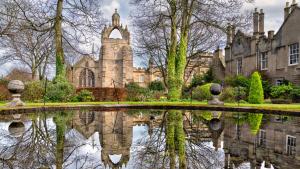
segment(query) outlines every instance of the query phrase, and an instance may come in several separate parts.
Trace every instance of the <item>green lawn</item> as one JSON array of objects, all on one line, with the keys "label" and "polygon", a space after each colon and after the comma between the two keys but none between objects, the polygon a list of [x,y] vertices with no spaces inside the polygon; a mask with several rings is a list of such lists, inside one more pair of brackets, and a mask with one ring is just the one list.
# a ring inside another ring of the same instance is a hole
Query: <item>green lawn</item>
[{"label": "green lawn", "polygon": [[[276,104],[267,103],[263,104],[240,104],[239,107],[251,107],[260,109],[285,110],[289,110],[300,111],[300,104]],[[182,102],[176,101],[178,102],[120,102],[120,104],[124,104],[147,105],[170,105],[191,106],[198,106],[196,105],[203,106],[208,106],[206,102],[199,102],[195,101],[191,102]],[[72,102],[68,103],[46,103],[46,106],[72,106],[91,105],[106,105],[119,104],[116,102]],[[41,107],[45,104],[41,103],[26,103],[26,107]],[[238,103],[225,103],[226,108],[227,107],[238,107]],[[5,104],[6,103],[0,102],[0,109],[6,109]]]}]

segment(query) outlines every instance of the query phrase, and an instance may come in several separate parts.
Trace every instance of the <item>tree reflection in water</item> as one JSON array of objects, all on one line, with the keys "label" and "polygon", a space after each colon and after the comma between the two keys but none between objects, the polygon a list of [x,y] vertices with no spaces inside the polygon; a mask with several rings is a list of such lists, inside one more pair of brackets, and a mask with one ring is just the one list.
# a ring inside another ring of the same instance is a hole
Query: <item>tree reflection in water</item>
[{"label": "tree reflection in water", "polygon": [[[210,123],[214,117],[213,113],[207,112],[203,114],[191,112],[175,110],[163,111],[147,111],[142,113],[138,110],[130,113],[113,111],[103,112],[96,112],[83,110],[76,112],[58,112],[23,115],[19,123],[25,125],[17,125],[13,124],[11,130],[1,130],[0,143],[0,162],[1,168],[56,168],[60,169],[65,168],[105,168],[105,166],[112,168],[152,168],[178,168],[182,169],[189,168],[221,168],[223,159],[219,150],[210,144],[211,140],[217,139],[212,145],[219,147],[218,141],[222,129],[216,132],[210,127]],[[133,127],[142,124],[147,124],[147,132],[138,140],[134,139]],[[11,122],[11,117],[7,117],[6,123],[0,120],[0,125],[4,124],[8,127]],[[216,117],[220,119],[220,114]],[[15,131],[19,133],[11,134]]]},{"label": "tree reflection in water", "polygon": [[[224,163],[224,154],[216,147],[215,148],[209,144],[212,139],[214,147],[215,146],[219,146],[220,138],[224,126],[221,123],[221,127],[216,130],[210,128],[209,125],[212,119],[213,118],[207,120],[205,117],[208,113],[204,114],[197,112],[192,112],[173,110],[163,112],[162,122],[154,129],[150,136],[140,141],[139,144],[142,148],[135,152],[136,156],[136,168],[178,168],[182,169],[187,168],[195,169],[208,168],[222,168]],[[219,113],[217,118],[221,117]]]}]

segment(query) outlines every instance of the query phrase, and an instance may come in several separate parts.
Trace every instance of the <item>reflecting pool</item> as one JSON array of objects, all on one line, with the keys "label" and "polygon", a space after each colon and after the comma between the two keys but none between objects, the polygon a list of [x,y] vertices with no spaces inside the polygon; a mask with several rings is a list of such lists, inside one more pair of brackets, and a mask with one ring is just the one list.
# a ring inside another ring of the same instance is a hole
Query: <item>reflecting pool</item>
[{"label": "reflecting pool", "polygon": [[246,168],[252,169],[265,168],[300,169],[300,117],[292,116],[230,112],[183,110],[132,110],[120,109],[113,111],[79,110],[56,112],[45,112],[26,114],[0,115],[0,168],[27,169],[61,168],[74,169],[88,169],[93,168],[97,169],[108,168],[117,169],[121,168],[132,169],[148,169],[187,168],[191,169]]}]

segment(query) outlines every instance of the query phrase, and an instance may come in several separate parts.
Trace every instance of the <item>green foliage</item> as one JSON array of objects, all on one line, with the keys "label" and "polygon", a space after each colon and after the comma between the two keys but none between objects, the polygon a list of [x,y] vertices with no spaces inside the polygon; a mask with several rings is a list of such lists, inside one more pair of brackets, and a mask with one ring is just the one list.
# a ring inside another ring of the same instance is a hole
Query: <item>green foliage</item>
[{"label": "green foliage", "polygon": [[71,101],[75,93],[75,89],[74,88],[64,77],[62,78],[58,76],[54,81],[48,84],[47,90],[45,95],[45,99],[50,102],[66,102]]},{"label": "green foliage", "polygon": [[79,102],[90,102],[94,100],[94,98],[93,93],[85,89],[83,90],[82,90],[76,94],[72,101]]},{"label": "green foliage", "polygon": [[22,92],[22,96],[25,101],[34,102],[41,102],[43,99],[45,91],[44,82],[42,81],[32,81],[25,84],[25,89],[23,93]]},{"label": "green foliage", "polygon": [[164,83],[163,85],[162,81],[154,80],[156,81],[152,81],[149,85],[148,88],[152,91],[164,91],[165,90]]},{"label": "green foliage", "polygon": [[271,89],[272,86],[269,81],[265,80],[263,80],[262,83],[264,93],[264,97],[267,98],[269,98],[270,97]]},{"label": "green foliage", "polygon": [[146,88],[141,87],[136,83],[132,82],[128,84],[125,87],[127,91],[127,99],[125,100],[132,101],[145,101],[150,98],[151,98],[151,94],[150,90]]},{"label": "green foliage", "polygon": [[210,112],[204,111],[206,112],[202,112],[200,115],[202,118],[208,121],[210,121],[213,117],[212,112]]},{"label": "green foliage", "polygon": [[263,89],[262,85],[261,78],[260,74],[258,72],[254,72],[251,77],[251,82],[249,94],[249,98],[248,99],[249,103],[254,104],[262,104],[264,101],[264,96]]},{"label": "green foliage", "polygon": [[228,87],[224,88],[220,96],[220,100],[221,100],[225,102],[234,102],[235,100],[235,92],[233,87]]},{"label": "green foliage", "polygon": [[247,119],[248,122],[251,130],[252,135],[253,133],[255,136],[260,128],[261,122],[262,122],[263,114],[259,114],[249,113]]},{"label": "green foliage", "polygon": [[201,75],[197,75],[193,76],[193,77],[190,84],[188,88],[190,89],[204,84],[213,82],[214,80],[213,71],[212,73],[212,68],[210,68],[207,72]]},{"label": "green foliage", "polygon": [[291,90],[290,95],[295,102],[299,102],[300,100],[300,86],[296,86]]},{"label": "green foliage", "polygon": [[237,75],[239,76],[227,77],[225,79],[225,84],[233,87],[243,87],[247,89],[251,88],[250,87],[250,85],[251,81],[246,77],[241,75]]},{"label": "green foliage", "polygon": [[[293,89],[292,85],[290,84],[286,85],[280,85],[271,87],[271,92],[270,94],[272,98],[281,99],[288,99],[290,98],[290,94]],[[294,91],[297,92],[297,90]]]},{"label": "green foliage", "polygon": [[194,88],[193,95],[193,99],[199,100],[200,101],[204,100],[208,100],[212,99],[212,96],[210,92],[211,83],[206,84],[201,86],[198,86],[195,90]]}]

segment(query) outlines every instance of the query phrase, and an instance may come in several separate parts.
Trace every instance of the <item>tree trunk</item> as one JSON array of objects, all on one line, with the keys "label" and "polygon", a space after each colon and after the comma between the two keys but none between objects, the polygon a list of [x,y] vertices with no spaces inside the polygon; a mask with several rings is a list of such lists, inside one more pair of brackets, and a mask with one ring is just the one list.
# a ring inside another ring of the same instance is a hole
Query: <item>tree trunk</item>
[{"label": "tree trunk", "polygon": [[56,77],[60,76],[65,77],[65,72],[64,57],[64,53],[62,45],[62,14],[63,0],[57,0],[57,7],[56,11],[55,26],[54,24],[55,30],[55,39],[56,57]]},{"label": "tree trunk", "polygon": [[179,49],[178,54],[176,58],[176,74],[175,72],[177,82],[176,83],[176,90],[178,93],[179,97],[181,96],[183,83],[184,82],[185,70],[187,53],[188,37],[188,29],[189,21],[188,16],[189,18],[188,7],[188,0],[183,0],[181,1],[182,9],[182,14],[180,36]]},{"label": "tree trunk", "polygon": [[169,4],[171,8],[171,29],[170,42],[170,46],[167,58],[168,60],[167,70],[168,84],[168,98],[171,99],[179,99],[180,97],[180,95],[177,90],[175,68],[176,70],[176,59],[177,41],[177,27],[176,22],[177,24],[176,13],[176,0],[173,0],[169,2]]}]

